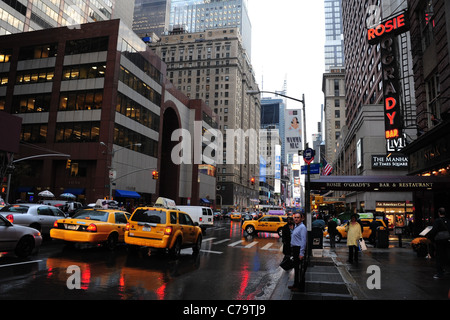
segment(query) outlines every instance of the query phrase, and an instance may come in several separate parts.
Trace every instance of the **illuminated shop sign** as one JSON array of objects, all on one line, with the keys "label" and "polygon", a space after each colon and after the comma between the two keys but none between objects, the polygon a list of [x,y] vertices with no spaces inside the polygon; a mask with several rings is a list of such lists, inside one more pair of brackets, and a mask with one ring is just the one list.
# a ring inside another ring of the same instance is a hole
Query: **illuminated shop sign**
[{"label": "illuminated shop sign", "polygon": [[379,43],[381,38],[388,35],[395,36],[405,32],[409,30],[409,20],[405,12],[399,15],[387,20],[387,21],[381,23],[375,27],[368,29],[367,36],[369,44],[375,44]]},{"label": "illuminated shop sign", "polygon": [[403,133],[403,117],[401,113],[400,94],[400,79],[399,64],[397,58],[397,45],[396,36],[401,33],[408,31],[409,27],[409,23],[406,13],[402,13],[381,23],[373,28],[368,29],[368,38],[369,44],[380,44],[383,76],[384,111],[385,127],[386,149],[389,152],[400,152],[406,145],[406,140]]}]

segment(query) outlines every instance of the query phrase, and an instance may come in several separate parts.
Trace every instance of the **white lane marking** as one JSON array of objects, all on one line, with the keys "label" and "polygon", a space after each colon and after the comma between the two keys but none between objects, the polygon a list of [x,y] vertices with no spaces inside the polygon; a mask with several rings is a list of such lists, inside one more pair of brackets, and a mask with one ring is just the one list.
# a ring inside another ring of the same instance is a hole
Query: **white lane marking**
[{"label": "white lane marking", "polygon": [[244,240],[241,240],[237,241],[228,245],[228,246],[233,247],[243,242],[244,242]]},{"label": "white lane marking", "polygon": [[5,267],[19,265],[26,264],[35,263],[42,262],[42,260],[35,260],[33,261],[29,261],[25,262],[15,263],[10,264],[0,265],[0,268]]},{"label": "white lane marking", "polygon": [[254,241],[249,244],[244,247],[246,248],[250,248],[256,245],[257,244],[259,243],[256,241]]},{"label": "white lane marking", "polygon": [[215,242],[213,242],[213,245],[218,244],[220,244],[226,242],[231,241],[231,239],[225,239]]}]

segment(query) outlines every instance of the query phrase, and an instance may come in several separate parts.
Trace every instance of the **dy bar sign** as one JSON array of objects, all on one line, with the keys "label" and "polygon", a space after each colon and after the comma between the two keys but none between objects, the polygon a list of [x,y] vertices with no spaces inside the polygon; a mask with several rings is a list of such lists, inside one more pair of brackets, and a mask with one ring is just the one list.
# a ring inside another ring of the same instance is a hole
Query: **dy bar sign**
[{"label": "dy bar sign", "polygon": [[409,27],[409,23],[406,12],[385,21],[374,27],[368,29],[368,38],[369,44],[380,44],[381,52],[381,58],[383,74],[384,106],[385,130],[385,134],[388,152],[399,152],[405,145],[405,139],[403,133],[403,123],[402,110],[400,102],[400,81],[399,64],[396,58],[396,36],[401,33],[408,31]]}]

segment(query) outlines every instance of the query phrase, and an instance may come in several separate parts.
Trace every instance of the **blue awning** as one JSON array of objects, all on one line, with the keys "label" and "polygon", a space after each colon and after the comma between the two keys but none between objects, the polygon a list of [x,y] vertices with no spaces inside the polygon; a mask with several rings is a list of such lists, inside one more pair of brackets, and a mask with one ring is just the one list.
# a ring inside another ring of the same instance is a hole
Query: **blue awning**
[{"label": "blue awning", "polygon": [[210,203],[210,201],[209,200],[205,198],[201,198],[200,201],[206,203]]},{"label": "blue awning", "polygon": [[85,193],[85,188],[68,188],[64,190],[63,193],[70,193],[76,195],[80,195]]},{"label": "blue awning", "polygon": [[115,195],[116,197],[133,198],[139,198],[141,197],[137,192],[124,190],[115,190]]}]

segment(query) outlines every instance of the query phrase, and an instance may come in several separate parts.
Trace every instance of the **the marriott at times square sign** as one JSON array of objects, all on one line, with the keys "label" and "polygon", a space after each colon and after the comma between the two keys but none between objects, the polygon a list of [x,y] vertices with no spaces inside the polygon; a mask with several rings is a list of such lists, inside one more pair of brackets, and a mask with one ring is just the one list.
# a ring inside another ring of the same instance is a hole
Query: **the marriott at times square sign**
[{"label": "the marriott at times square sign", "polygon": [[367,29],[367,39],[369,44],[374,45],[380,44],[383,79],[384,111],[386,144],[388,152],[400,152],[403,147],[405,147],[406,141],[403,132],[403,118],[400,99],[400,75],[399,64],[396,55],[396,36],[409,30],[409,20],[406,12],[405,12],[390,18]]}]

